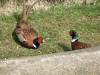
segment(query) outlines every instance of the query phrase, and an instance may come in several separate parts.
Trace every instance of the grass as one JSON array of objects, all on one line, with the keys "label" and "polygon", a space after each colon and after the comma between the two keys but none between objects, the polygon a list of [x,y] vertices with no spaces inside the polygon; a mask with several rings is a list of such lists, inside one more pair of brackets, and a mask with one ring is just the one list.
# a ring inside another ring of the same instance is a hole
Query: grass
[{"label": "grass", "polygon": [[17,22],[19,19],[21,15],[21,12],[15,12],[9,16],[1,14],[0,17],[0,59],[16,57],[29,56],[33,56],[45,54],[57,53],[59,52],[70,51],[71,49],[70,45],[71,39],[71,38],[68,33],[70,29],[73,29],[77,31],[80,37],[80,41],[85,42],[90,44],[94,47],[95,46],[100,45],[100,4],[96,4],[98,5],[90,5],[84,6],[86,5],[72,7],[70,8],[66,8],[66,7],[61,5],[53,6],[50,9],[46,10],[42,10],[36,11],[32,10],[32,12],[29,16],[29,24],[36,29],[39,35],[40,36],[44,37],[45,42],[42,44],[41,44],[39,48],[35,50],[31,49],[25,48],[21,46],[17,43],[15,41],[15,37],[13,36],[12,35]]}]

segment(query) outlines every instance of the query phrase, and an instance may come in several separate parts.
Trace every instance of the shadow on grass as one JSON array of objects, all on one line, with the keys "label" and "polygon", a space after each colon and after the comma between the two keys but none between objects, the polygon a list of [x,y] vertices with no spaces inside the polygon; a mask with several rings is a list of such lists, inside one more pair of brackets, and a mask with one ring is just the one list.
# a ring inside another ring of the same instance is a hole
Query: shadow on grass
[{"label": "shadow on grass", "polygon": [[22,46],[22,47],[30,49],[34,49],[35,48],[30,48],[26,46],[25,46],[21,43],[17,37],[15,30],[14,30],[12,34],[12,36],[14,40],[17,44]]},{"label": "shadow on grass", "polygon": [[63,48],[64,51],[71,51],[71,49],[67,47],[64,43],[58,43],[59,46]]},{"label": "shadow on grass", "polygon": [[22,44],[18,39],[16,35],[15,29],[12,34],[12,36],[15,42],[20,45],[23,46]]}]

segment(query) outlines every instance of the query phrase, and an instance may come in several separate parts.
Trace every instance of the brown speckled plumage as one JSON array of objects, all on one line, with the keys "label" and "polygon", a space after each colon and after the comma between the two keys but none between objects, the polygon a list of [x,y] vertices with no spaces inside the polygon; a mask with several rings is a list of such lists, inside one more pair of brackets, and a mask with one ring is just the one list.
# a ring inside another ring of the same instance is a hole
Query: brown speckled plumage
[{"label": "brown speckled plumage", "polygon": [[[23,25],[24,28],[19,27],[17,28],[16,26],[16,35],[18,36],[22,35],[23,36],[25,40],[23,40],[21,41],[24,45],[29,46],[27,45],[31,46],[33,44],[33,40],[38,37],[38,34],[33,28]],[[22,38],[18,37],[19,39],[20,40]]]},{"label": "brown speckled plumage", "polygon": [[71,44],[72,50],[83,49],[83,48],[87,48],[91,47],[89,44],[81,42],[77,40],[75,42],[71,42]]}]

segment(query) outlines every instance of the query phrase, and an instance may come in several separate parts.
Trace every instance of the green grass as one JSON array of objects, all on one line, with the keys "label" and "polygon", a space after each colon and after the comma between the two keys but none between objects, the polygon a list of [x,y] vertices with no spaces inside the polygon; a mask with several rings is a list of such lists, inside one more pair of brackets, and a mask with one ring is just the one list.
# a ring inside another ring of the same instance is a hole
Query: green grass
[{"label": "green grass", "polygon": [[47,10],[42,10],[36,11],[32,10],[32,12],[29,16],[29,24],[36,29],[39,35],[40,36],[44,37],[45,42],[42,44],[41,44],[39,48],[35,50],[31,49],[25,48],[21,46],[17,43],[15,41],[12,35],[13,32],[17,22],[19,19],[21,15],[21,12],[16,12],[8,16],[6,15],[1,14],[0,17],[0,59],[7,58],[17,57],[26,56],[33,56],[45,54],[48,54],[62,52],[71,50],[70,44],[71,40],[71,38],[68,33],[70,29],[73,29],[77,31],[80,37],[80,41],[85,42],[90,44],[94,47],[95,46],[100,45],[100,4],[96,4],[98,5],[91,5],[83,6],[85,5],[72,7],[70,8],[66,8],[66,7],[61,5],[53,6],[49,9]]}]

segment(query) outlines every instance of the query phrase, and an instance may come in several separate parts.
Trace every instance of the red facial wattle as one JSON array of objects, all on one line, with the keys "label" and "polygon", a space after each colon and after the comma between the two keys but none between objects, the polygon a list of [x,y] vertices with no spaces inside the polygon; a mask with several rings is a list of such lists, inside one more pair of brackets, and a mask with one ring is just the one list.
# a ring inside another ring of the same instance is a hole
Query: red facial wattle
[{"label": "red facial wattle", "polygon": [[73,34],[71,29],[69,33],[71,37]]},{"label": "red facial wattle", "polygon": [[38,40],[38,42],[39,44],[43,42],[43,37],[40,37]]}]

